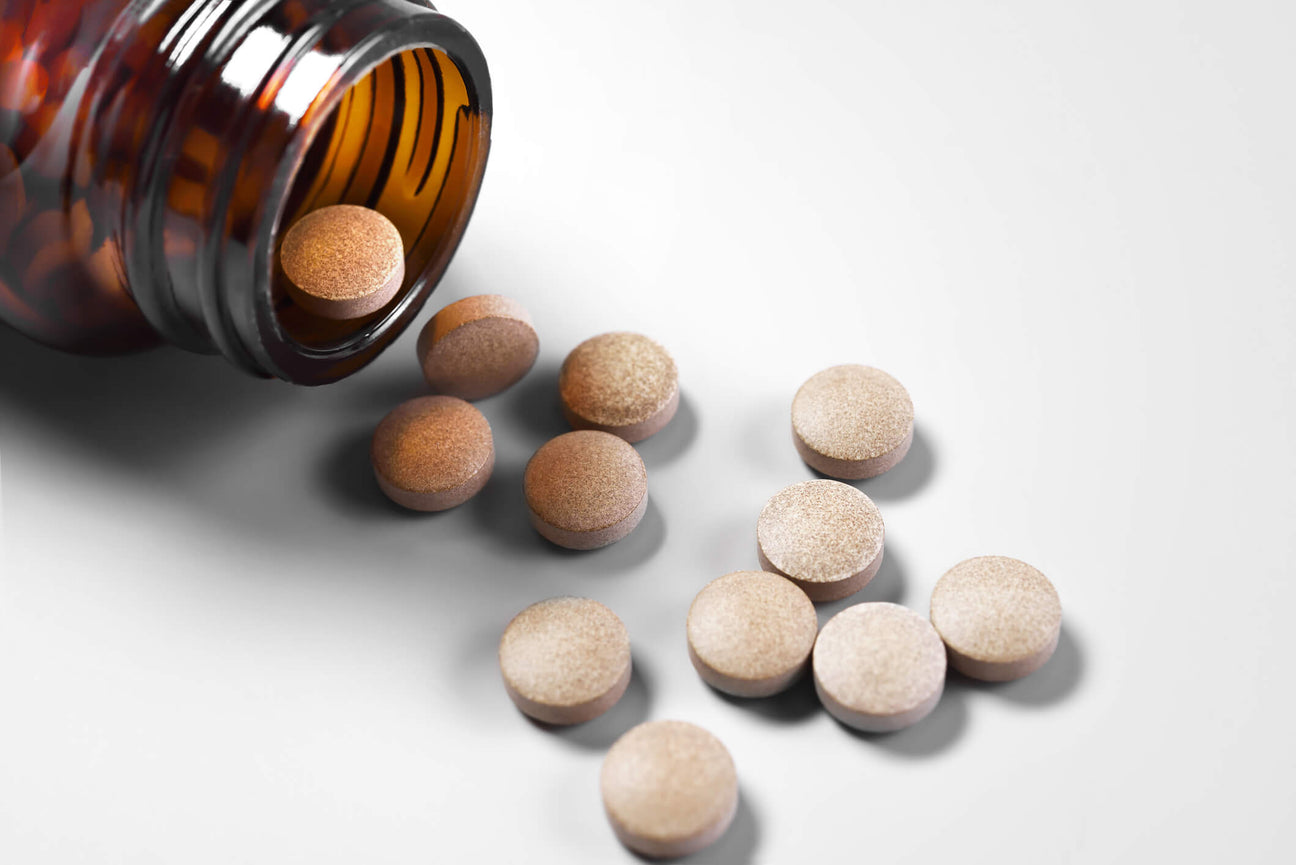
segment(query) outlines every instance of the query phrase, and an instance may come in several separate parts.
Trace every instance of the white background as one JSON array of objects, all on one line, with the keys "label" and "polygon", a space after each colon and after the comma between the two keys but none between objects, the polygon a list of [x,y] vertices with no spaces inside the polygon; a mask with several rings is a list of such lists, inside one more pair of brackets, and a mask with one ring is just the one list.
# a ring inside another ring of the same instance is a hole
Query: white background
[{"label": "white background", "polygon": [[[698,862],[1291,861],[1292,743],[1296,398],[1293,385],[1296,20],[1289,2],[615,2],[445,2],[444,9],[476,34],[493,66],[497,123],[486,184],[464,246],[430,308],[474,293],[507,292],[531,308],[544,341],[537,369],[511,392],[479,403],[497,434],[498,471],[480,498],[445,515],[408,515],[385,503],[368,474],[366,437],[387,409],[422,391],[411,332],[367,371],[317,391],[246,378],[219,360],[168,350],[112,361],[61,356],[0,332],[0,472],[3,536],[0,630],[0,859],[10,863],[627,862],[600,810],[596,776],[607,745],[631,724],[654,717],[690,719],[719,735],[737,761],[743,805],[733,830]],[[917,408],[917,444],[901,467],[862,486],[882,507],[889,531],[883,573],[853,601],[898,600],[922,612],[942,571],[969,555],[1005,553],[1036,564],[1057,584],[1066,613],[1062,647],[1041,673],[1008,687],[953,681],[933,717],[892,737],[853,736],[818,709],[808,688],[755,704],[722,698],[700,683],[686,657],[682,623],[691,597],[714,576],[755,565],[754,521],[767,496],[809,475],[788,440],[788,406],[798,384],[821,367],[845,361],[879,365],[908,385]],[[682,370],[684,406],[670,428],[643,445],[653,504],[633,536],[603,551],[572,555],[546,545],[527,527],[519,479],[529,453],[564,427],[553,403],[557,364],[582,338],[611,329],[637,329],[668,345]],[[563,592],[599,598],[627,622],[639,672],[625,700],[600,721],[557,733],[536,728],[513,710],[499,682],[494,651],[503,624],[525,604]]]}]

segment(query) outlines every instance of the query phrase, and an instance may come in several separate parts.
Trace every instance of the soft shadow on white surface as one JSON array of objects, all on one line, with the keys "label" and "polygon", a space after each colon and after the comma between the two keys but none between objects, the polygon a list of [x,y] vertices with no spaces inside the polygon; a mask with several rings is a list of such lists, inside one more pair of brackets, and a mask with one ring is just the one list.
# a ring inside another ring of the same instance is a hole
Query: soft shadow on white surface
[{"label": "soft shadow on white surface", "polygon": [[531,725],[543,732],[576,746],[595,751],[607,750],[621,736],[635,726],[650,719],[653,704],[650,679],[639,656],[632,659],[632,672],[631,679],[624,694],[616,704],[602,715],[587,722],[573,725],[551,725],[523,715]]},{"label": "soft shadow on white surface", "polygon": [[513,427],[524,431],[533,439],[542,442],[572,429],[563,417],[558,388],[559,366],[541,361],[525,377],[506,393],[507,400],[502,413],[505,421]]},{"label": "soft shadow on white surface", "polygon": [[854,597],[861,602],[886,602],[898,604],[905,604],[909,581],[904,563],[904,559],[894,543],[888,543],[884,549],[882,562],[875,577]]},{"label": "soft shadow on white surface", "polygon": [[686,393],[681,393],[677,413],[661,431],[635,445],[650,472],[675,460],[684,454],[692,445],[698,434],[700,426],[699,417],[693,401]]},{"label": "soft shadow on white surface", "polygon": [[931,714],[910,727],[891,733],[866,733],[838,724],[851,735],[898,756],[920,758],[936,756],[956,746],[963,735],[974,707],[969,706],[969,698],[978,695],[1004,699],[1027,710],[1036,710],[1060,704],[1076,691],[1084,676],[1083,652],[1072,628],[1064,626],[1054,655],[1041,669],[1015,682],[993,683],[974,680],[949,669],[942,698]]},{"label": "soft shadow on white surface", "polygon": [[1024,678],[1009,682],[997,683],[974,681],[951,671],[951,679],[958,678],[970,689],[974,689],[1023,707],[1044,708],[1063,702],[1078,689],[1085,676],[1085,661],[1081,643],[1072,626],[1064,623],[1055,652],[1044,666]]},{"label": "soft shadow on white surface", "polygon": [[761,719],[774,723],[786,725],[803,722],[819,713],[822,709],[814,687],[812,674],[807,664],[807,669],[784,691],[767,697],[757,698],[736,697],[706,685],[707,689],[718,698]]},{"label": "soft shadow on white surface", "polygon": [[649,857],[630,851],[635,858],[643,862],[652,863],[667,861],[684,865],[738,865],[755,861],[760,841],[760,822],[748,796],[743,791],[740,785],[737,809],[732,823],[725,833],[712,845],[687,857],[664,860]]},{"label": "soft shadow on white surface", "polygon": [[283,383],[260,380],[234,370],[221,359],[164,347],[137,354],[114,357],[86,357],[59,352],[33,342],[0,324],[0,418],[40,423],[43,433],[123,466],[158,467],[201,460],[205,447],[221,445],[228,430],[281,411],[298,396]]},{"label": "soft shadow on white surface", "polygon": [[[915,495],[930,483],[936,468],[936,456],[920,424],[915,424],[913,440],[909,450],[899,464],[881,475],[863,480],[843,481],[857,487],[875,501],[882,502],[903,500]],[[835,479],[818,471],[807,467],[814,476],[823,479]]]},{"label": "soft shadow on white surface", "polygon": [[920,421],[915,424],[913,440],[909,450],[899,464],[880,476],[852,483],[876,501],[883,502],[906,499],[917,494],[929,484],[935,473],[937,465],[936,455],[924,430]]},{"label": "soft shadow on white surface", "polygon": [[[983,693],[1032,709],[1047,707],[1063,701],[1076,690],[1083,676],[1083,659],[1079,645],[1071,629],[1064,628],[1055,654],[1043,668],[1020,680],[1006,683],[978,682],[950,669],[940,702],[930,715],[909,728],[891,733],[865,733],[838,723],[839,728],[852,736],[898,756],[920,758],[937,756],[955,746],[964,733],[969,717],[968,695]],[[709,687],[708,691],[727,703],[771,723],[782,725],[802,722],[818,714],[822,708],[814,687],[812,672],[808,669],[788,690],[769,697],[755,699],[735,697]],[[852,597],[831,605],[820,605],[822,621],[860,600]]]},{"label": "soft shadow on white surface", "polygon": [[412,521],[425,520],[431,522],[452,511],[438,512],[421,512],[403,508],[384,495],[375,480],[370,455],[373,425],[366,425],[338,435],[336,440],[322,447],[314,479],[314,489],[331,508],[343,512],[349,517],[373,521],[407,520]]},{"label": "soft shadow on white surface", "polygon": [[886,602],[904,605],[909,581],[903,555],[899,552],[895,544],[888,542],[884,549],[882,564],[873,579],[859,591],[854,594],[840,600],[819,603],[815,605],[819,623],[821,628],[835,615],[850,607],[860,603]]},{"label": "soft shadow on white surface", "polygon": [[751,466],[759,468],[805,466],[794,449],[790,419],[790,398],[786,400],[771,398],[747,411],[744,426],[748,433],[741,439],[741,454]]},{"label": "soft shadow on white surface", "polygon": [[941,699],[931,714],[911,726],[898,731],[886,733],[871,733],[854,729],[838,722],[837,726],[851,736],[896,756],[919,759],[936,757],[954,747],[963,736],[968,722],[968,710],[965,689],[961,682],[947,680]]},{"label": "soft shadow on white surface", "polygon": [[1084,675],[1083,652],[1071,629],[1064,627],[1055,654],[1041,669],[1015,682],[992,683],[973,680],[951,669],[948,674],[942,698],[931,714],[911,727],[892,733],[865,733],[840,725],[853,736],[898,756],[920,758],[936,756],[956,746],[963,735],[973,708],[969,706],[969,696],[982,694],[1005,699],[1028,710],[1036,710],[1061,703],[1077,689]]},{"label": "soft shadow on white surface", "polygon": [[355,388],[348,393],[347,405],[351,409],[380,418],[404,401],[417,397],[429,395],[431,391],[423,376],[416,358],[407,354],[406,340],[402,339],[384,353],[379,361],[356,375],[363,376],[363,386]]}]

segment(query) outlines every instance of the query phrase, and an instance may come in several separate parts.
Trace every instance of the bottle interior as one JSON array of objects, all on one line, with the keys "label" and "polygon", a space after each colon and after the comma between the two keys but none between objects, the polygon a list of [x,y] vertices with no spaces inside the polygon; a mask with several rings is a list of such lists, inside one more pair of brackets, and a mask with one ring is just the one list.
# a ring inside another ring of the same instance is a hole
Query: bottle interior
[{"label": "bottle interior", "polygon": [[397,314],[407,300],[440,277],[459,239],[481,157],[478,145],[482,116],[471,109],[469,92],[455,64],[439,49],[427,47],[406,50],[384,61],[346,91],[317,130],[294,175],[278,221],[276,246],[294,221],[312,210],[335,204],[352,204],[376,209],[398,228],[405,246],[405,283],[387,306],[363,318],[338,321],[316,316],[292,302],[276,252],[271,292],[278,324],[288,338],[312,349],[326,349],[343,344]]}]

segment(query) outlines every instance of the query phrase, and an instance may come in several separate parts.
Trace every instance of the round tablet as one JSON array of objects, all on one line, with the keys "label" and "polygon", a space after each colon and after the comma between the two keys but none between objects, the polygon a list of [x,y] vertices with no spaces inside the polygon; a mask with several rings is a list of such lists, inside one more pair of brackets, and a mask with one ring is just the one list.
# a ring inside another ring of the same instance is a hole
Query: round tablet
[{"label": "round tablet", "polygon": [[500,295],[480,295],[462,299],[443,308],[425,325],[418,338],[417,352],[425,378],[435,391],[469,400],[476,400],[501,392],[521,379],[533,366],[539,351],[539,340],[530,316],[521,303]]},{"label": "round tablet", "polygon": [[763,697],[785,690],[805,668],[818,631],[817,614],[809,598],[797,586],[782,577],[762,571],[738,571],[710,582],[695,598],[688,613],[686,627],[690,659],[703,680],[716,689],[739,697]]},{"label": "round tablet", "polygon": [[823,370],[807,380],[797,392],[792,405],[792,424],[794,443],[799,454],[810,467],[831,477],[855,480],[876,476],[895,466],[908,452],[913,437],[914,409],[908,393],[900,383],[883,371],[862,365],[842,365]]},{"label": "round tablet", "polygon": [[738,784],[733,760],[724,745],[705,729],[683,721],[665,720],[642,723],[628,731],[612,745],[603,763],[600,782],[605,811],[619,840],[632,850],[649,857],[678,857],[701,850],[722,836],[735,817],[738,800]]},{"label": "round tablet", "polygon": [[905,607],[888,603],[866,603],[852,606],[835,615],[823,628],[815,644],[812,663],[816,690],[826,709],[844,724],[867,732],[889,732],[909,726],[931,713],[941,696],[947,671],[944,643],[929,622]]},{"label": "round tablet", "polygon": [[631,445],[614,435],[602,431],[582,430],[559,435],[539,448],[527,464],[524,474],[524,491],[533,524],[542,536],[560,546],[581,551],[601,547],[626,537],[638,524],[647,508],[647,475],[643,460]]},{"label": "round tablet", "polygon": [[607,607],[588,598],[562,597],[538,602],[515,616],[506,627],[499,644],[499,662],[507,694],[523,713],[542,722],[559,725],[582,723],[603,714],[621,698],[630,682],[632,665],[629,635],[622,621]]},{"label": "round tablet", "polygon": [[788,486],[771,497],[762,510],[757,523],[758,558],[763,568],[790,578],[814,601],[830,601],[846,597],[860,590],[876,575],[882,562],[884,542],[884,525],[880,511],[868,496],[854,487],[834,480],[811,480]]},{"label": "round tablet", "polygon": [[280,262],[289,281],[288,292],[296,303],[311,313],[332,319],[346,319],[362,317],[383,307],[396,295],[404,279],[404,248],[401,236],[393,223],[377,211],[354,205],[334,205],[315,210],[299,219],[286,233],[280,251]]},{"label": "round tablet", "polygon": [[1059,597],[1053,585],[1040,571],[1021,561],[1009,557],[989,556],[968,559],[948,571],[936,584],[931,598],[931,621],[948,648],[950,665],[966,676],[987,681],[1007,681],[1022,677],[1041,667],[1054,653],[1060,636],[1062,612]]},{"label": "round tablet", "polygon": [[485,485],[493,470],[495,456],[491,429],[485,417],[468,402],[449,396],[430,396],[409,400],[392,411],[379,423],[372,441],[371,458],[376,478],[382,491],[397,504],[419,511],[438,511],[453,507],[471,498]]},{"label": "round tablet", "polygon": [[619,436],[629,442],[637,442],[650,436],[665,426],[675,414],[679,403],[678,372],[674,361],[664,348],[649,338],[636,333],[616,332],[593,337],[577,346],[567,357],[560,371],[559,390],[565,416],[573,428],[602,430]]}]

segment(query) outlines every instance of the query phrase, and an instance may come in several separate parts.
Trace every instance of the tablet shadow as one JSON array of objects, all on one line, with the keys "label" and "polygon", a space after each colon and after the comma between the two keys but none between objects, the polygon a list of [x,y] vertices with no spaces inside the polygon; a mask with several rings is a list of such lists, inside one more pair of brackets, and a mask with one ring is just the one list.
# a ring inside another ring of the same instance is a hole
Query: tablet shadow
[{"label": "tablet shadow", "polygon": [[963,735],[968,724],[967,684],[952,676],[947,679],[940,701],[928,716],[908,727],[894,732],[876,733],[857,730],[838,721],[839,726],[852,736],[897,756],[917,759],[934,757],[950,749]]},{"label": "tablet shadow", "polygon": [[551,364],[537,364],[525,377],[502,395],[506,413],[516,427],[525,431],[532,437],[541,441],[546,441],[571,429],[562,412],[558,388],[559,366]]},{"label": "tablet shadow", "polygon": [[710,846],[686,857],[665,860],[646,856],[635,851],[629,851],[639,861],[647,863],[659,863],[665,861],[687,865],[743,865],[754,861],[760,838],[760,824],[753,807],[740,785],[738,803],[733,821],[723,835]]},{"label": "tablet shadow", "polygon": [[606,750],[618,739],[632,728],[650,718],[652,707],[652,698],[648,675],[640,658],[633,656],[631,679],[623,696],[605,713],[587,722],[568,726],[548,724],[528,717],[533,726],[577,747],[598,751]]},{"label": "tablet shadow", "polygon": [[435,517],[435,513],[423,512],[403,508],[384,495],[375,478],[370,453],[373,431],[372,427],[364,427],[343,435],[330,446],[323,449],[312,482],[322,501],[353,518],[372,519],[409,519]]},{"label": "tablet shadow", "polygon": [[903,555],[898,552],[894,544],[887,544],[884,548],[882,561],[877,573],[871,581],[853,597],[859,602],[884,602],[903,605],[906,594],[907,576]]},{"label": "tablet shadow", "polygon": [[285,402],[301,398],[294,387],[279,381],[256,378],[233,368],[220,358],[163,346],[138,354],[104,357],[73,356],[38,344],[0,324],[0,419],[18,418],[38,424],[48,434],[107,462],[138,468],[167,468],[200,460],[205,449],[223,444],[227,433],[281,410]]},{"label": "tablet shadow", "polygon": [[647,467],[651,470],[671,462],[683,455],[691,446],[697,437],[700,424],[694,403],[686,394],[681,393],[677,412],[668,424],[660,431],[635,445]]},{"label": "tablet shadow", "polygon": [[907,580],[903,557],[893,545],[887,545],[884,550],[882,562],[876,575],[864,587],[854,594],[837,600],[815,603],[816,613],[821,627],[837,614],[850,607],[860,603],[884,602],[903,605],[906,592]]},{"label": "tablet shadow", "polygon": [[[915,425],[913,440],[909,450],[899,464],[880,475],[868,479],[844,481],[855,486],[876,501],[896,501],[906,499],[916,494],[929,484],[935,473],[937,461],[935,452],[921,426]],[[824,479],[835,479],[816,470],[810,469],[816,477]]]},{"label": "tablet shadow", "polygon": [[957,675],[970,687],[1025,707],[1041,708],[1051,706],[1064,700],[1078,688],[1085,676],[1085,662],[1081,645],[1073,627],[1064,624],[1060,633],[1057,647],[1052,657],[1038,670],[1018,680],[1007,682],[980,682],[951,672],[951,676]]},{"label": "tablet shadow", "polygon": [[807,664],[807,669],[784,691],[765,697],[741,697],[728,694],[708,685],[709,690],[727,703],[773,723],[782,724],[792,724],[802,722],[817,714],[822,708],[815,690],[812,675]]}]

